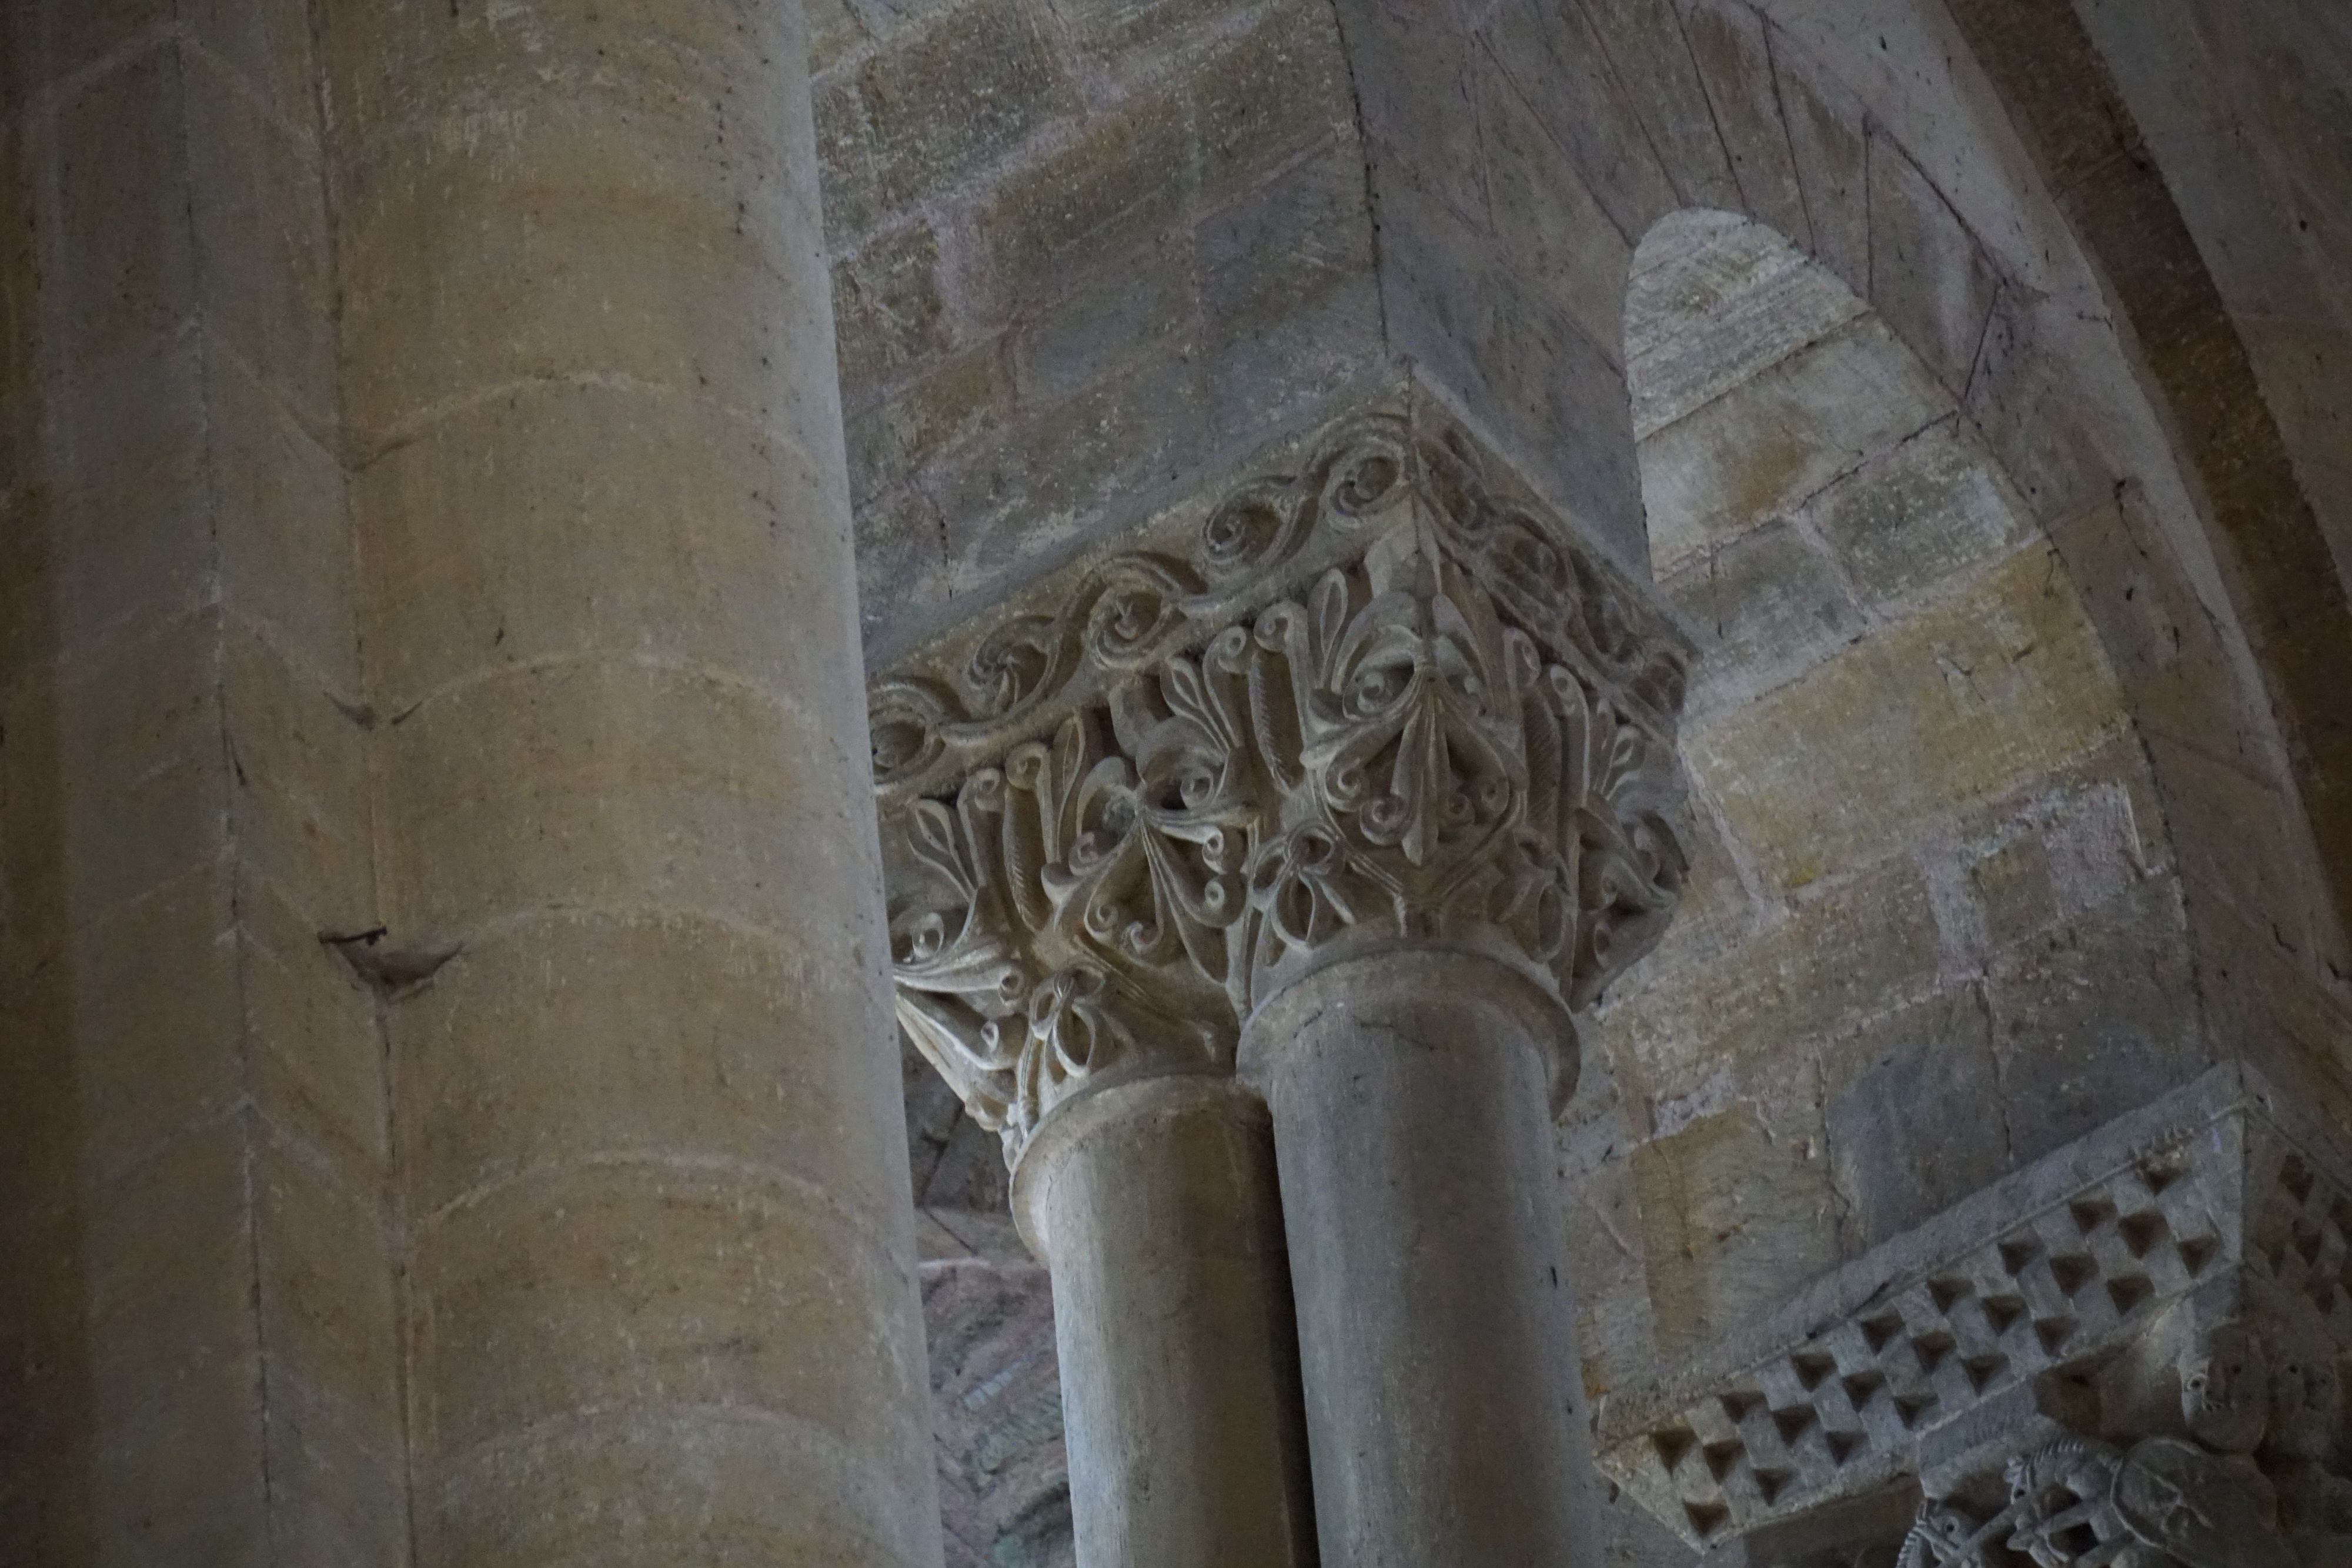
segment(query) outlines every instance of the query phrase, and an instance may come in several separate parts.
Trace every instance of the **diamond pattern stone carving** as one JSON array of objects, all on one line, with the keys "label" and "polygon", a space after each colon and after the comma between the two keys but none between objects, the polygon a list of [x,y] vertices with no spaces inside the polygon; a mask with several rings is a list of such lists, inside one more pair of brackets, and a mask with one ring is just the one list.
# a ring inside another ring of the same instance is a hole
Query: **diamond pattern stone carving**
[{"label": "diamond pattern stone carving", "polygon": [[1602,1416],[1603,1466],[1644,1504],[1694,1543],[1709,1544],[1917,1470],[1923,1440],[2043,1374],[2095,1367],[2129,1345],[2168,1309],[2223,1278],[2249,1280],[2284,1301],[2336,1344],[2352,1345],[2346,1219],[2352,1217],[2352,1174],[2328,1135],[2310,1127],[2283,1128],[2274,1096],[2249,1069],[2221,1068],[2155,1106],[2110,1124],[1841,1270],[1746,1339],[1621,1400]]}]

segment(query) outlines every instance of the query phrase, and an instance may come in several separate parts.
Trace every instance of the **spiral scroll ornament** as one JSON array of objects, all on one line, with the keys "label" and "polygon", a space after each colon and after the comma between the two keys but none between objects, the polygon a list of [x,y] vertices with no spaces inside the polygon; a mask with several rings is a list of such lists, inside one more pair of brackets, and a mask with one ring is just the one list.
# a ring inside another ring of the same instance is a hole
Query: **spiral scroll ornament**
[{"label": "spiral scroll ornament", "polygon": [[1088,1087],[1147,1073],[1231,1071],[1241,1019],[1333,943],[1363,938],[1499,943],[1581,1012],[1663,933],[1686,877],[1674,730],[1685,668],[1681,646],[1633,590],[1528,515],[1494,500],[1465,445],[1412,439],[1402,421],[1381,417],[1342,426],[1295,474],[1250,480],[1209,512],[1191,560],[1124,556],[1091,571],[1055,615],[1010,617],[950,675],[908,671],[878,682],[873,697],[877,784],[893,857],[890,916],[900,1018],[908,1033],[1014,1158],[1055,1105]]}]

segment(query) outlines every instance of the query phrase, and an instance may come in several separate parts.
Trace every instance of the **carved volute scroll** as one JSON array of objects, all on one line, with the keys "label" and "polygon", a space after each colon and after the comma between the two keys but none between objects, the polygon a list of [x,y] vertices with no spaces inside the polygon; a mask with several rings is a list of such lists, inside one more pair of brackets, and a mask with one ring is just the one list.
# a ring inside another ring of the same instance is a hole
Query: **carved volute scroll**
[{"label": "carved volute scroll", "polygon": [[1087,570],[1054,612],[1008,614],[952,665],[893,672],[873,686],[875,768],[891,874],[890,904],[899,1016],[911,1037],[1015,1157],[1044,1115],[1079,1087],[1156,1072],[1231,1071],[1240,1020],[1297,972],[1342,944],[1434,940],[1506,954],[1580,1012],[1663,932],[1686,874],[1675,822],[1683,790],[1673,736],[1687,665],[1682,643],[1628,581],[1493,492],[1466,441],[1418,435],[1402,417],[1373,414],[1331,427],[1293,471],[1244,482],[1207,515],[1189,554],[1130,553]]}]

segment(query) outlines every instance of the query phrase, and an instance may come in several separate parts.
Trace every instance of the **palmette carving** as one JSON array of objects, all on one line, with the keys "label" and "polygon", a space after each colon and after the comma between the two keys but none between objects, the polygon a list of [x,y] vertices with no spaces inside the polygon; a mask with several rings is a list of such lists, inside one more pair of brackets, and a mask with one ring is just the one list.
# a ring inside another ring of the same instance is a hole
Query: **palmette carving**
[{"label": "palmette carving", "polygon": [[[896,852],[891,919],[900,1016],[911,1036],[1015,1156],[1043,1118],[1079,1088],[1143,1072],[1230,1070],[1241,1019],[1289,976],[1340,941],[1440,940],[1486,945],[1550,979],[1571,1009],[1585,1009],[1664,930],[1687,870],[1674,822],[1683,791],[1670,727],[1681,699],[1682,656],[1622,585],[1489,497],[1464,450],[1410,439],[1401,420],[1372,419],[1344,425],[1294,477],[1252,480],[1210,514],[1192,563],[1129,557],[1092,572],[1058,616],[1017,618],[988,634],[954,682],[893,676],[875,695],[877,781]],[[1319,540],[1350,547],[1289,598],[1266,591]],[[958,777],[939,766],[978,746],[983,757]]]}]

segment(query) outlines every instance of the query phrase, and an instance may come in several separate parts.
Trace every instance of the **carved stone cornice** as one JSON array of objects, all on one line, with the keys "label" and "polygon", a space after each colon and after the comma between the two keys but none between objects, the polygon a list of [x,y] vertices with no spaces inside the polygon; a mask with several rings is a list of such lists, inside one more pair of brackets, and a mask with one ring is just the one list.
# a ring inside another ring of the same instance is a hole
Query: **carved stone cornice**
[{"label": "carved stone cornice", "polygon": [[1465,438],[1381,413],[1331,425],[1281,469],[1237,484],[1202,515],[1183,545],[1120,554],[1048,588],[1047,608],[1019,607],[875,681],[870,696],[900,1018],[911,1037],[1014,1157],[1055,1103],[1085,1087],[1160,1071],[1231,1071],[1241,1019],[1291,977],[1346,945],[1392,940],[1464,944],[1508,956],[1580,1012],[1662,932],[1686,873],[1674,822],[1683,789],[1673,742],[1688,655],[1666,620],[1621,575],[1498,489]]},{"label": "carved stone cornice", "polygon": [[[1980,1549],[2025,1526],[2027,1511],[1999,1519],[2011,1462],[2096,1450],[2112,1461],[2102,1475],[2153,1484],[2152,1473],[2120,1468],[2136,1440],[2212,1436],[2162,1415],[2180,1398],[2177,1367],[2221,1324],[2260,1322],[2267,1344],[2294,1347],[2296,1366],[2335,1363],[2352,1344],[2352,1161],[2330,1132],[2296,1115],[2251,1068],[2229,1066],[2060,1150],[1829,1276],[1766,1320],[1602,1411],[1601,1460],[1614,1479],[1693,1544],[1712,1545],[1913,1476],[1937,1500],[1913,1542],[1914,1568],[1948,1562],[1994,1568],[2006,1559]],[[2141,1456],[2179,1480],[2203,1463],[2168,1449]]]}]

